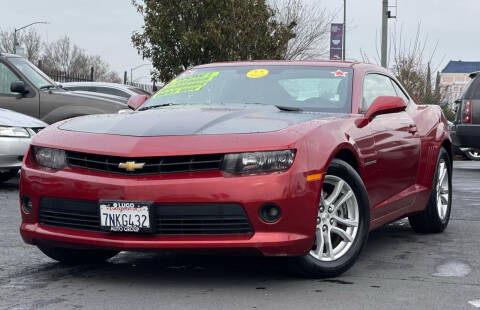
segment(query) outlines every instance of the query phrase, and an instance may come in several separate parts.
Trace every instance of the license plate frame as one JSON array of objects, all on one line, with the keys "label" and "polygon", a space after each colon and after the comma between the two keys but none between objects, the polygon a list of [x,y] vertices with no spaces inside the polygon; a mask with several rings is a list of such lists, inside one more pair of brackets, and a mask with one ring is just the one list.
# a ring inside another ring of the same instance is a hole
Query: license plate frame
[{"label": "license plate frame", "polygon": [[[150,234],[155,232],[155,220],[152,206],[154,202],[148,201],[116,200],[99,200],[98,204],[99,220],[100,230],[104,232],[141,234],[143,233]],[[105,219],[104,214],[113,214],[113,221],[123,221],[119,224],[124,224],[126,220],[128,225],[105,225],[109,222],[111,224],[112,218]],[[139,215],[141,227],[135,225],[137,222],[135,215]],[[146,215],[148,220],[148,228],[143,221],[143,215]]]}]

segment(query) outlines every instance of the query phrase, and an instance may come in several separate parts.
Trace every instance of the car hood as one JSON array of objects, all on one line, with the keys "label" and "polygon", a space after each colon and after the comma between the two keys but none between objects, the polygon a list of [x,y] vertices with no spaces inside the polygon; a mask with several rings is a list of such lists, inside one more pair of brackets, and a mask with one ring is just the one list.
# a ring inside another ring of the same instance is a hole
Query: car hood
[{"label": "car hood", "polygon": [[175,106],[122,114],[93,115],[75,118],[66,122],[59,126],[61,130],[114,135],[146,137],[165,136],[236,134],[261,133],[278,131],[300,123],[322,118],[338,118],[344,114],[337,114],[313,112],[293,112],[281,111],[274,106],[248,107],[179,106]]},{"label": "car hood", "polygon": [[121,97],[106,95],[99,93],[92,92],[72,91],[66,89],[58,88],[54,88],[52,89],[46,90],[50,95],[61,96],[67,96],[69,97],[68,101],[81,103],[90,102],[98,102],[100,101],[108,103],[114,103],[126,106],[127,100]]},{"label": "car hood", "polygon": [[22,127],[31,128],[39,128],[49,126],[46,123],[38,119],[19,113],[13,111],[0,108],[0,126]]}]

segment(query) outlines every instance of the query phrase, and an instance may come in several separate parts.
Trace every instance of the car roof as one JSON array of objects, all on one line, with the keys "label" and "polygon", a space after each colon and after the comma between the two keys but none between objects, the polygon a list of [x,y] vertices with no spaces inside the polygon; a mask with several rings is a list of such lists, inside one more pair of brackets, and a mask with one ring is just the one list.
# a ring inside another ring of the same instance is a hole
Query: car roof
[{"label": "car roof", "polygon": [[19,58],[23,58],[22,56],[18,55],[12,54],[1,52],[0,53],[0,57],[13,58],[11,57]]},{"label": "car roof", "polygon": [[236,66],[257,66],[262,65],[266,66],[270,65],[277,66],[289,66],[293,65],[310,66],[329,66],[346,67],[350,67],[359,62],[353,61],[348,61],[326,60],[255,60],[251,61],[246,61],[224,62],[218,62],[206,64],[195,66],[195,68],[221,67]]},{"label": "car roof", "polygon": [[345,68],[350,67],[354,68],[357,67],[361,67],[365,69],[375,70],[386,71],[385,69],[377,65],[368,63],[361,62],[354,60],[255,60],[251,61],[222,62],[199,65],[194,67],[195,68],[223,67],[234,66],[265,66],[269,65],[274,66],[305,66],[334,67],[343,67]]}]

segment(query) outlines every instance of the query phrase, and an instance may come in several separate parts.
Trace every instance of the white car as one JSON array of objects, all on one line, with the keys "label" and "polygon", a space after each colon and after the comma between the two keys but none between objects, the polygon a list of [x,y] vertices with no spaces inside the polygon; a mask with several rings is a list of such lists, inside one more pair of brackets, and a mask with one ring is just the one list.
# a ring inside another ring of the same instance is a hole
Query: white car
[{"label": "white car", "polygon": [[31,138],[39,131],[49,125],[44,122],[35,118],[16,112],[0,108],[0,184],[16,176],[22,164],[24,154],[25,154],[30,144]]},{"label": "white car", "polygon": [[70,82],[66,83],[61,83],[62,88],[72,91],[80,91],[111,95],[125,98],[126,99],[130,98],[133,95],[137,95],[137,94],[150,96],[151,93],[142,89],[132,86],[123,84],[102,82]]}]

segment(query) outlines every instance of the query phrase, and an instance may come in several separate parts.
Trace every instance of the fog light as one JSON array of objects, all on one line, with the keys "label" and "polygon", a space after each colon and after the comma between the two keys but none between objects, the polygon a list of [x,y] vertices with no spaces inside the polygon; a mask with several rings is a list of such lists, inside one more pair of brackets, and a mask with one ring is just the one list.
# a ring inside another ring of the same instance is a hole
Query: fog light
[{"label": "fog light", "polygon": [[272,223],[276,222],[280,219],[281,215],[281,210],[277,205],[270,203],[262,206],[259,210],[259,214],[262,220],[268,223]]},{"label": "fog light", "polygon": [[33,207],[33,205],[31,199],[27,196],[23,196],[22,201],[22,208],[24,213],[29,214],[31,211]]}]

